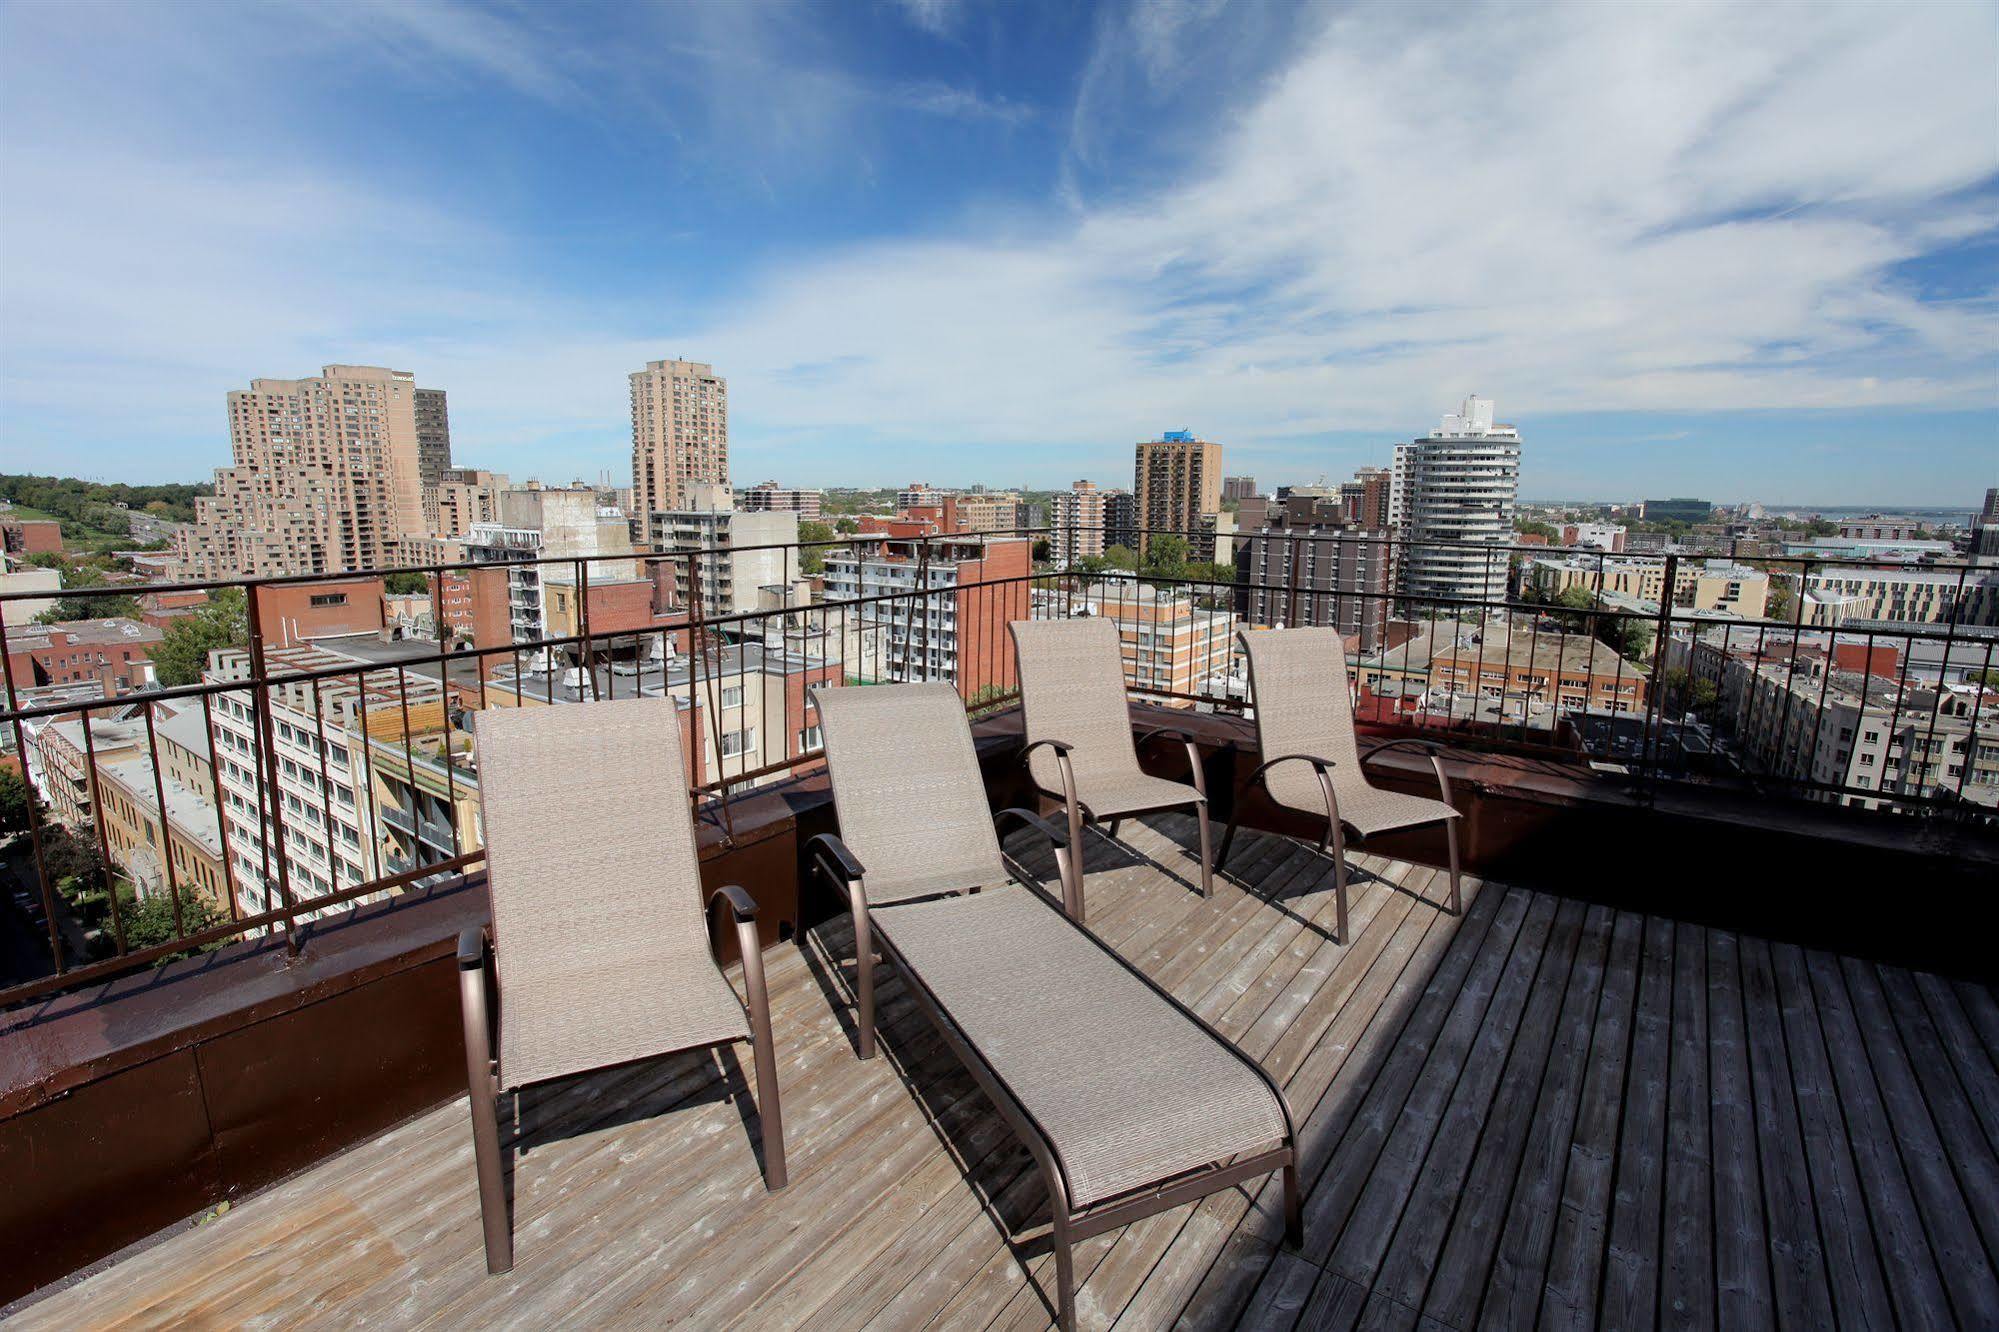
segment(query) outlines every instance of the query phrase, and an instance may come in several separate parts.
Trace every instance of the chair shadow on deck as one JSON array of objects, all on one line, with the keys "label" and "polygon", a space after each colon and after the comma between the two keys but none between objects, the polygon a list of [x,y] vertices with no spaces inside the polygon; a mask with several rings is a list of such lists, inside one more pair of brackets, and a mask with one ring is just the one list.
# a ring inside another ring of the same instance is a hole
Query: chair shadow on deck
[{"label": "chair shadow on deck", "polygon": [[759,1175],[766,1170],[762,1133],[748,1072],[732,1043],[637,1060],[522,1088],[503,1099],[501,1121],[502,1174],[509,1230],[515,1229],[516,1176],[522,1162],[556,1143],[639,1124],[724,1101],[732,1103],[750,1146]]},{"label": "chair shadow on deck", "polygon": [[[924,1122],[977,1199],[981,1210],[1024,1271],[1032,1259],[1052,1253],[1046,1190],[1024,1145],[1010,1138],[981,1149],[967,1142],[981,1122],[999,1117],[971,1077],[952,1061],[926,1082],[913,1072],[912,1044],[923,1041],[931,1030],[927,1022],[903,1009],[903,981],[895,969],[883,963],[876,976],[877,1053],[921,1111]],[[802,932],[797,940],[809,972],[828,1002],[854,1055],[858,1060],[857,989],[845,960],[853,955],[853,937],[845,917]],[[976,1097],[988,1112],[954,1128],[950,1111],[967,1097]],[[1052,1297],[1035,1287],[1053,1319],[1057,1310]],[[879,1021],[894,1011],[907,1020],[899,1024]]]}]

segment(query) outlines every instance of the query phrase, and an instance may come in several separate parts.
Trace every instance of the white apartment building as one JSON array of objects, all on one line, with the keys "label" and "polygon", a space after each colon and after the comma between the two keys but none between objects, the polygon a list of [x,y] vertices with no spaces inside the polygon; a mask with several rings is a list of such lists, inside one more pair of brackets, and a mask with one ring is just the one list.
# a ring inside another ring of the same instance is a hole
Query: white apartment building
[{"label": "white apartment building", "polygon": [[1467,397],[1459,413],[1444,416],[1436,433],[1396,447],[1391,483],[1390,520],[1403,544],[1398,553],[1398,585],[1403,595],[1413,599],[1452,598],[1502,603],[1507,591],[1508,557],[1504,548],[1512,539],[1520,460],[1520,435],[1515,427],[1494,421],[1492,399]]},{"label": "white apartment building", "polygon": [[[470,562],[508,564],[509,611],[513,642],[536,642],[551,635],[547,584],[574,586],[578,580],[575,564],[537,564],[530,561],[554,557],[597,557],[635,554],[626,519],[617,510],[602,504],[593,488],[544,488],[531,484],[526,488],[502,492],[499,522],[475,524],[465,538],[465,556]],[[639,579],[639,560],[590,558],[588,577],[594,586]]]},{"label": "white apartment building", "polygon": [[650,514],[648,534],[652,550],[659,553],[701,551],[696,561],[702,609],[709,617],[754,611],[761,603],[761,590],[768,587],[788,587],[799,578],[798,539],[799,512],[786,510],[749,511],[737,509],[727,486],[697,483],[688,487],[689,507]]},{"label": "white apartment building", "polygon": [[[222,790],[228,842],[240,914],[254,914],[283,906],[276,859],[282,850],[293,902],[381,877],[371,785],[360,739],[366,713],[403,707],[402,681],[391,671],[370,678],[366,699],[353,676],[324,679],[316,692],[310,683],[271,686],[270,710],[278,769],[276,804],[282,820],[274,827],[260,762],[253,692],[230,690],[213,696],[214,762]],[[283,647],[266,651],[266,670],[278,674],[358,666],[352,658],[317,647]],[[250,674],[247,650],[227,649],[216,653],[204,678],[213,684],[245,679]],[[427,675],[405,673],[411,709],[436,711],[441,705],[441,686]]]},{"label": "white apartment building", "polygon": [[1894,801],[1859,793],[1928,797],[1962,793],[1968,801],[1989,806],[1999,804],[1999,692],[1972,685],[1913,683],[1897,672],[1873,674],[1829,664],[1823,649],[1770,655],[1677,637],[1669,642],[1667,662],[1716,683],[1720,712],[1742,757],[1756,770],[1851,791],[1819,790],[1813,797],[1866,808],[1896,808]]},{"label": "white apartment building", "polygon": [[1816,626],[1834,626],[1858,620],[1999,627],[1999,571],[1988,569],[1892,568],[1866,569],[1831,568],[1805,575],[1804,624]]}]

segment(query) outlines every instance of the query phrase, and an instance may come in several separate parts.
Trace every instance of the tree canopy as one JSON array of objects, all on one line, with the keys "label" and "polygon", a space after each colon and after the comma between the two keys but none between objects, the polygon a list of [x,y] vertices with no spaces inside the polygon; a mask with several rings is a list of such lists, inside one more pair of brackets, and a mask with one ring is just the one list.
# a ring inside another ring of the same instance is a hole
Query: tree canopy
[{"label": "tree canopy", "polygon": [[246,600],[241,588],[223,588],[212,594],[210,600],[191,614],[172,621],[166,629],[163,641],[153,647],[150,654],[160,684],[170,687],[199,683],[210,652],[220,648],[245,645],[248,641]]},{"label": "tree canopy", "polygon": [[[822,574],[829,547],[812,547],[808,545],[802,547],[799,553],[799,572],[809,576]],[[802,543],[820,542],[832,540],[836,535],[835,529],[822,521],[804,520],[798,524],[798,540]]]}]

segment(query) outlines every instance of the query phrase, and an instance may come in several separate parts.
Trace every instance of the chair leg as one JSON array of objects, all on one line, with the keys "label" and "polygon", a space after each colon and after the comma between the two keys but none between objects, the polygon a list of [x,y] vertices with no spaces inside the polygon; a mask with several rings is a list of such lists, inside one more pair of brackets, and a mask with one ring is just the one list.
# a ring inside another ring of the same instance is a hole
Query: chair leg
[{"label": "chair leg", "polygon": [[1065,1220],[1058,1216],[1052,1234],[1052,1242],[1056,1259],[1058,1326],[1064,1332],[1074,1332],[1076,1325],[1073,1248]]},{"label": "chair leg", "polygon": [[497,1117],[497,1091],[490,1086],[492,1080],[489,1072],[483,1081],[488,1085],[471,1090],[470,1097],[476,1168],[488,1273],[493,1275],[510,1271],[514,1262],[504,1186]]},{"label": "chair leg", "polygon": [[1347,868],[1344,856],[1344,837],[1340,822],[1336,819],[1331,822],[1329,833],[1329,847],[1334,863],[1334,874],[1336,894],[1336,935],[1339,943],[1344,946],[1350,942],[1348,930],[1348,881]]},{"label": "chair leg", "polygon": [[1282,1170],[1282,1181],[1285,1215],[1285,1243],[1294,1250],[1302,1249],[1303,1242],[1302,1199],[1294,1148],[1294,1160]]},{"label": "chair leg", "polygon": [[1216,872],[1224,869],[1229,858],[1238,827],[1237,810],[1232,810],[1214,865]]},{"label": "chair leg", "polygon": [[766,1186],[771,1193],[784,1189],[788,1181],[785,1154],[781,1104],[764,969],[755,924],[743,920],[738,927],[752,1035],[751,1039],[757,1087],[756,1104],[761,1128]]},{"label": "chair leg", "polygon": [[865,1060],[875,1056],[875,968],[870,925],[865,909],[853,914],[856,952],[856,986],[858,993],[857,1040],[859,1057]]},{"label": "chair leg", "polygon": [[1207,805],[1204,799],[1196,805],[1201,866],[1201,885],[1203,898],[1213,898],[1213,858],[1211,852],[1211,830],[1210,817]]},{"label": "chair leg", "polygon": [[1114,818],[1108,823],[1107,836],[1112,840],[1116,840],[1118,836],[1122,821],[1121,818]]},{"label": "chair leg", "polygon": [[1462,914],[1460,883],[1460,862],[1457,832],[1458,819],[1448,819],[1444,822],[1446,827],[1450,884],[1450,909],[1453,916]]}]

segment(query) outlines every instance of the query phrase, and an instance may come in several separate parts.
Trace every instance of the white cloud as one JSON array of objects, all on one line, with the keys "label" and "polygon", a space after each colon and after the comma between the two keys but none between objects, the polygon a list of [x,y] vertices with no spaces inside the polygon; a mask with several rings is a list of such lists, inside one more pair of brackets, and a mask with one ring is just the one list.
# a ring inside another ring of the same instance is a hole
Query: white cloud
[{"label": "white cloud", "polygon": [[[1127,442],[1164,426],[1191,425],[1250,456],[1335,430],[1407,436],[1473,389],[1499,396],[1503,414],[1841,407],[1991,407],[1999,346],[1995,296],[1924,301],[1891,278],[1894,264],[1993,230],[1992,198],[1969,192],[1994,174],[1998,55],[1990,6],[1845,7],[1798,15],[1749,6],[1561,6],[1544,9],[1398,6],[1339,11],[1209,119],[1206,146],[1165,185],[1001,222],[982,212],[932,234],[783,261],[706,311],[648,312],[632,303],[584,306],[535,284],[531,258],[483,226],[304,165],[157,159],[69,143],[7,150],[0,332],[8,413],[62,413],[105,434],[211,430],[222,462],[221,390],[253,375],[303,373],[329,359],[388,361],[449,389],[462,453],[519,472],[592,472],[622,457],[625,373],[650,356],[687,352],[728,374],[744,470],[803,441],[1033,448],[1051,469],[1124,459]],[[929,114],[1007,118],[1025,110],[927,83],[868,85],[759,33],[754,15],[685,33],[687,49],[710,51],[719,130],[780,154],[819,152],[863,96]],[[1231,17],[1194,4],[1144,7],[1105,32],[1078,102],[1113,115],[1105,88],[1167,86],[1228,39]],[[574,64],[537,63],[514,31],[437,10],[412,37],[522,91],[560,101]],[[873,476],[873,454],[859,449],[817,472]]]}]

